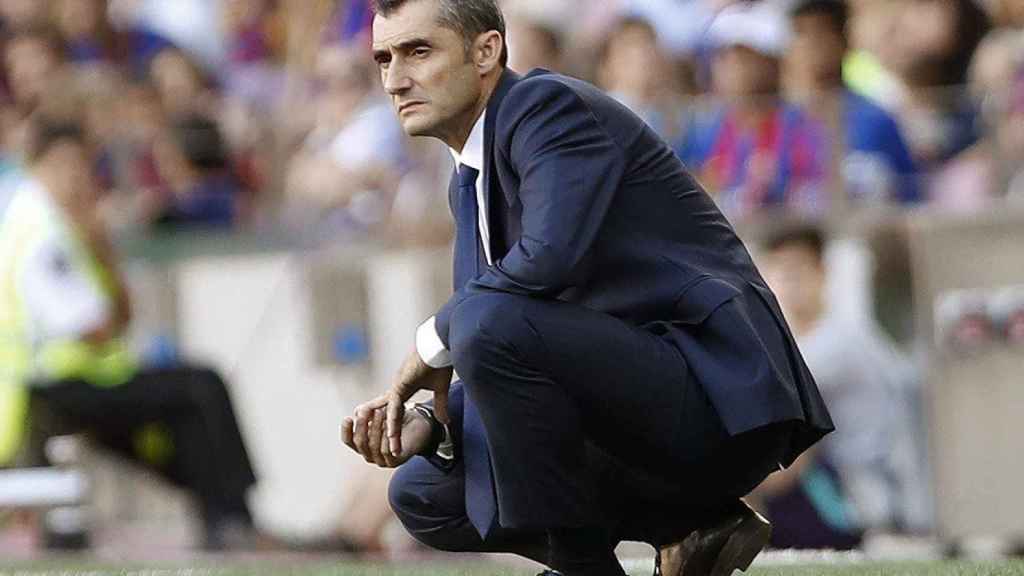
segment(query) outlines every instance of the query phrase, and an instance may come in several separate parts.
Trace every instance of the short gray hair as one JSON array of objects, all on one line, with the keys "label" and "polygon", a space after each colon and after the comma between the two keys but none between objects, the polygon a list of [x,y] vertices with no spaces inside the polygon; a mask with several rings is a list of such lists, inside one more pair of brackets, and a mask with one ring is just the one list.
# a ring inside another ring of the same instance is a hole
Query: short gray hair
[{"label": "short gray hair", "polygon": [[[439,12],[439,24],[457,32],[462,36],[467,53],[476,37],[493,29],[502,35],[502,52],[500,62],[502,66],[507,66],[508,50],[505,40],[506,32],[505,20],[496,0],[428,0],[438,4]],[[372,9],[374,13],[386,17],[408,3],[411,0],[372,0]]]}]

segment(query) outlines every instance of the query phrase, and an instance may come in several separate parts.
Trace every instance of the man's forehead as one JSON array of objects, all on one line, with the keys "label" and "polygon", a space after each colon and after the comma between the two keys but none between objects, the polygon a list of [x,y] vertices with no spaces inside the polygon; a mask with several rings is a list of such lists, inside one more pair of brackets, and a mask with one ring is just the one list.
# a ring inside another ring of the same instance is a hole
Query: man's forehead
[{"label": "man's forehead", "polygon": [[418,29],[392,32],[390,35],[378,35],[375,29],[372,47],[373,50],[386,50],[393,46],[397,46],[410,41],[417,40],[428,40],[432,39],[434,35],[432,30]]},{"label": "man's forehead", "polygon": [[441,27],[438,17],[438,9],[434,2],[427,2],[420,0],[413,0],[403,5],[387,16],[376,15],[373,20],[372,30],[374,50],[415,38],[424,38],[436,34]]}]

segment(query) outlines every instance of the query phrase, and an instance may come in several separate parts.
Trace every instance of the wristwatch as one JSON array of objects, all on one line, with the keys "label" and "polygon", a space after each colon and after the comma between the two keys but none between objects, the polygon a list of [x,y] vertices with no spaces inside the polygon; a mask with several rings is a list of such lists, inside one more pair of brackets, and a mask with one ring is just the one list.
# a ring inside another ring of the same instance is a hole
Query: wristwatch
[{"label": "wristwatch", "polygon": [[451,461],[455,459],[455,453],[454,444],[448,425],[441,422],[437,419],[432,406],[418,403],[414,405],[410,408],[425,417],[432,427],[431,440],[424,454],[430,454],[432,451],[438,457],[446,461]]}]

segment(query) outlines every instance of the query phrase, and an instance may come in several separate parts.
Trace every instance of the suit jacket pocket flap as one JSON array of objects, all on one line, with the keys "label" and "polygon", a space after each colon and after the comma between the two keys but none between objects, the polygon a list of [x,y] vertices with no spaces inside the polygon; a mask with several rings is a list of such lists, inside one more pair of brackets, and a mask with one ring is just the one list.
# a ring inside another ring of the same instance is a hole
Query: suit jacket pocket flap
[{"label": "suit jacket pocket flap", "polygon": [[676,302],[675,308],[677,321],[688,324],[701,324],[716,309],[726,302],[740,295],[740,291],[731,284],[723,280],[709,276],[696,281],[681,292]]}]

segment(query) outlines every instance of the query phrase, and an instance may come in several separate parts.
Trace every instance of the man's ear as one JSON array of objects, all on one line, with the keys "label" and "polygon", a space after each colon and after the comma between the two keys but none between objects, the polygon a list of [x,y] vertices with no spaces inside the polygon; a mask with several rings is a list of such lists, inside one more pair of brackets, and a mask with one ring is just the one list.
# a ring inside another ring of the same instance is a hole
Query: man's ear
[{"label": "man's ear", "polygon": [[504,41],[502,35],[497,31],[492,30],[481,34],[477,37],[473,45],[472,56],[479,73],[482,75],[487,75],[501,65],[502,54],[504,49]]}]

